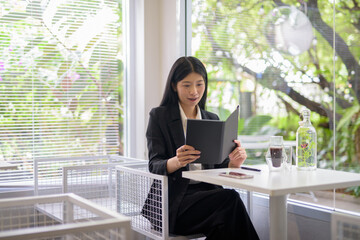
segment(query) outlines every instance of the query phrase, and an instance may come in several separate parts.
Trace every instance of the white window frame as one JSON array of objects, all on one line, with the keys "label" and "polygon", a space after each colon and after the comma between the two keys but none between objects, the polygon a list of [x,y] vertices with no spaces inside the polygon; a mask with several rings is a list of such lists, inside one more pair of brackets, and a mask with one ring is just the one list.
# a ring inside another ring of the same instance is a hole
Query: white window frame
[{"label": "white window frame", "polygon": [[128,27],[127,32],[126,47],[127,55],[125,104],[126,108],[125,123],[125,156],[144,159],[148,159],[145,134],[148,122],[149,111],[153,108],[159,106],[168,74],[172,65],[178,57],[186,55],[188,51],[185,47],[185,13],[186,5],[191,5],[191,1],[187,0],[178,0],[174,1],[160,0],[125,0],[129,15],[124,15]]}]

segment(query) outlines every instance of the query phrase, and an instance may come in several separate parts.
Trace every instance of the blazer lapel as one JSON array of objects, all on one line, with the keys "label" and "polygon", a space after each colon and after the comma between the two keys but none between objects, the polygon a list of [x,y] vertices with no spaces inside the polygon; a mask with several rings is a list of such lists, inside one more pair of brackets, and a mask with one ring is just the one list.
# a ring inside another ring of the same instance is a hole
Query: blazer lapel
[{"label": "blazer lapel", "polygon": [[206,111],[202,109],[200,109],[201,113],[202,120],[203,119],[210,119],[210,118]]},{"label": "blazer lapel", "polygon": [[178,105],[171,107],[169,112],[171,120],[168,124],[171,136],[172,137],[177,148],[185,144],[185,138],[179,110]]}]

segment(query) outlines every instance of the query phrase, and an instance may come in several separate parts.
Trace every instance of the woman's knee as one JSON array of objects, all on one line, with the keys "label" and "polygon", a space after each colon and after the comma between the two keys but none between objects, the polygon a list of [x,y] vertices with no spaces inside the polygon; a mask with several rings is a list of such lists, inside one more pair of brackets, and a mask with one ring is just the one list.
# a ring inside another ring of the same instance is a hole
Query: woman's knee
[{"label": "woman's knee", "polygon": [[227,199],[229,202],[228,204],[232,205],[234,208],[235,206],[238,207],[241,212],[244,208],[245,210],[245,206],[239,194],[236,190],[232,189],[225,189],[226,191]]},{"label": "woman's knee", "polygon": [[231,198],[236,198],[234,197],[238,198],[240,197],[237,191],[233,189],[223,189],[225,190],[227,195]]}]

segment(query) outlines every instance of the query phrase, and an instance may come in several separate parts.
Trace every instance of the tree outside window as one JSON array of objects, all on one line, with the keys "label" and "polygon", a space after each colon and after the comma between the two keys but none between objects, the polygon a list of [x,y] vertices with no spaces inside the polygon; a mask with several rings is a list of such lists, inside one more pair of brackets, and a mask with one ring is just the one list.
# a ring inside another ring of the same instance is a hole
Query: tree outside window
[{"label": "tree outside window", "polygon": [[[238,103],[241,107],[241,119],[239,123],[239,135],[283,135],[285,140],[295,140],[295,134],[300,120],[299,113],[305,107],[311,111],[311,120],[317,131],[318,137],[318,167],[356,172],[360,172],[360,53],[360,1],[338,1],[332,2],[320,0],[296,1],[250,1],[193,0],[192,5],[192,54],[200,58],[206,65],[209,75],[209,108],[219,113],[223,120]],[[293,27],[305,20],[309,21],[313,37],[310,43],[304,32],[297,36],[301,41],[295,38],[294,32],[286,31],[279,32],[278,26],[290,17],[289,24]],[[360,193],[360,187],[338,190],[343,194],[358,197]],[[254,163],[264,160],[263,151],[250,153]],[[286,41],[297,41],[299,45],[288,46]],[[292,10],[297,11],[297,18],[292,15]],[[302,13],[306,18],[298,18]]]}]

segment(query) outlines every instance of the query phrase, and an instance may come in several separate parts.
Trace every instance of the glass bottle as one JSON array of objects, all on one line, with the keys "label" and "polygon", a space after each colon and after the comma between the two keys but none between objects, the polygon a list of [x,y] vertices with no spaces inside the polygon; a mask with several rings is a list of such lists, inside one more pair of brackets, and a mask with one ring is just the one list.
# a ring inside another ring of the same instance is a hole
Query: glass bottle
[{"label": "glass bottle", "polygon": [[310,119],[310,112],[307,108],[300,113],[303,117],[303,121],[299,122],[299,127],[296,134],[296,165],[298,170],[315,170],[317,166],[317,136],[315,128],[312,125]]}]

